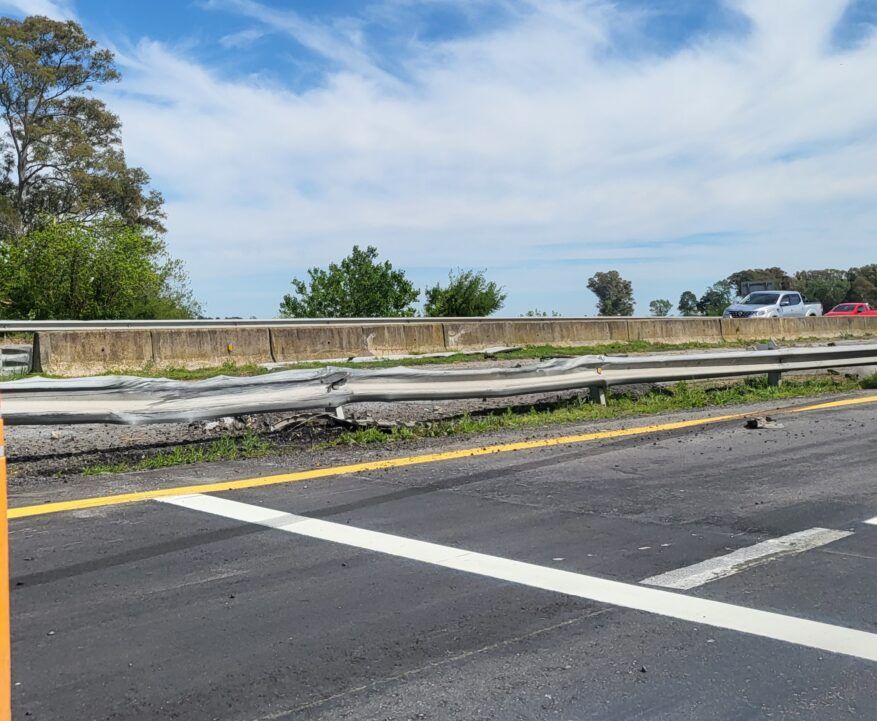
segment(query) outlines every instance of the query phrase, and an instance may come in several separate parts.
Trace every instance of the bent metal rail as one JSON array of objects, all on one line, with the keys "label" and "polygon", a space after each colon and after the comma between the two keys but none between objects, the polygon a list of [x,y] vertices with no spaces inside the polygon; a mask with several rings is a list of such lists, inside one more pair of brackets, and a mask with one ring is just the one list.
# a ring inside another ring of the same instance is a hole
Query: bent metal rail
[{"label": "bent metal rail", "polygon": [[219,377],[197,382],[118,376],[64,379],[33,378],[0,384],[6,425],[97,423],[130,424],[195,421],[227,416],[268,412],[330,409],[356,402],[428,401],[505,396],[584,389],[604,390],[612,385],[731,377],[768,373],[775,379],[784,372],[877,364],[877,344],[850,345],[698,354],[664,354],[629,357],[586,356],[549,361],[521,368],[500,368],[433,370],[404,367],[368,370],[327,367],[319,370],[289,371],[248,378]]}]

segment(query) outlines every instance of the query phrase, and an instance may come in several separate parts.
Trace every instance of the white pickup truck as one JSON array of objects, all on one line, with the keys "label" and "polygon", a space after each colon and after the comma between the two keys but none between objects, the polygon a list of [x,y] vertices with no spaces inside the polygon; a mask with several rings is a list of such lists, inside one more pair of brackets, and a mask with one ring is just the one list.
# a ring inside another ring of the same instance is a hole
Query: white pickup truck
[{"label": "white pickup truck", "polygon": [[822,315],[823,309],[821,303],[808,303],[798,291],[759,291],[751,293],[740,301],[729,306],[724,312],[723,317],[728,318],[744,318],[813,317]]}]

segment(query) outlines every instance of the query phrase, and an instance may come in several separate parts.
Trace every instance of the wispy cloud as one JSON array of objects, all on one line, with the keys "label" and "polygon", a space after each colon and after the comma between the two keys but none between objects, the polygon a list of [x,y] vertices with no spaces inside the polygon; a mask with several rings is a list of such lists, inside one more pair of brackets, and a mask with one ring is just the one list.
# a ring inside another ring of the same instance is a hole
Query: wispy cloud
[{"label": "wispy cloud", "polygon": [[362,41],[357,29],[357,23],[351,20],[338,23],[326,23],[307,20],[294,10],[273,8],[253,0],[209,0],[207,8],[219,8],[237,13],[244,17],[260,22],[265,28],[285,34],[305,48],[335,63],[337,68],[367,77],[385,79],[385,75],[362,45]]},{"label": "wispy cloud", "polygon": [[[413,35],[394,72],[356,19],[311,20],[249,0],[212,0],[211,6],[234,12],[257,29],[287,37],[325,60],[325,73],[316,86],[294,91],[281,83],[220,77],[187,54],[145,39],[124,59],[125,81],[112,91],[111,106],[122,114],[128,156],[146,167],[169,198],[169,242],[186,259],[211,313],[273,313],[289,276],[345,254],[353,243],[376,243],[384,254],[425,281],[446,276],[434,268],[465,266],[493,268],[510,291],[508,311],[518,312],[537,304],[568,312],[589,312],[592,302],[584,286],[590,272],[614,266],[634,281],[642,310],[655,295],[675,297],[688,286],[696,290],[743,265],[844,266],[877,260],[877,108],[870,89],[877,74],[877,42],[872,31],[841,52],[831,41],[846,0],[800,0],[794,3],[728,0],[727,11],[741,17],[747,32],[697,35],[671,52],[634,54],[619,50],[651,32],[648,18],[607,1],[513,0],[496,4],[504,21],[485,30],[432,41]],[[408,0],[389,0],[372,10],[371,20],[413,10]],[[241,288],[239,277],[258,279]]]},{"label": "wispy cloud", "polygon": [[68,0],[0,0],[0,12],[9,12],[24,15],[40,15],[60,20],[75,19],[75,14]]},{"label": "wispy cloud", "polygon": [[251,45],[262,38],[267,34],[265,30],[254,28],[250,28],[228,34],[220,38],[219,43],[226,48],[237,48],[246,47]]}]

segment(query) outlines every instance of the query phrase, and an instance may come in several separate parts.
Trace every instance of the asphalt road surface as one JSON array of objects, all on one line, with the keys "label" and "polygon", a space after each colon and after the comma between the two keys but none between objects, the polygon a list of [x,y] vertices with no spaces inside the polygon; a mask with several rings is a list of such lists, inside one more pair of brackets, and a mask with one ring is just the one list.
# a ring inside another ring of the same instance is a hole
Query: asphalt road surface
[{"label": "asphalt road surface", "polygon": [[875,719],[877,709],[877,402],[778,415],[782,427],[749,431],[737,420],[337,475],[207,494],[197,493],[16,518],[11,523],[14,718],[64,721],[123,719],[317,720],[490,719],[638,720]]}]

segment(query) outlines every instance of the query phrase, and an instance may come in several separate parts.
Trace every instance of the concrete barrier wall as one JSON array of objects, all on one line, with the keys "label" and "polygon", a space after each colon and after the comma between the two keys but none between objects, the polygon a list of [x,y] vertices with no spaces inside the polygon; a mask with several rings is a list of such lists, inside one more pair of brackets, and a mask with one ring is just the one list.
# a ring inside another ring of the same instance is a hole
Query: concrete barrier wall
[{"label": "concrete barrier wall", "polygon": [[272,327],[231,327],[227,328],[51,331],[35,333],[34,370],[56,375],[82,375],[121,370],[209,367],[231,362],[236,364],[301,361],[481,349],[499,346],[589,346],[615,342],[640,341],[668,343],[775,340],[834,339],[877,336],[877,317],[804,318],[800,319],[724,319],[714,318],[588,319],[584,320],[530,319],[429,321],[362,324],[337,324]]},{"label": "concrete barrier wall", "polygon": [[152,362],[153,350],[151,332],[138,330],[110,330],[106,331],[63,331],[35,334],[34,347],[34,370],[61,376],[99,373],[114,369],[139,369]]},{"label": "concrete barrier wall", "polygon": [[720,318],[695,318],[675,319],[662,318],[658,319],[644,319],[638,322],[627,322],[631,341],[639,340],[657,343],[721,342],[725,339]]},{"label": "concrete barrier wall", "polygon": [[161,368],[197,368],[220,366],[229,362],[241,365],[272,362],[270,328],[243,328],[211,329],[169,330],[155,330],[149,331],[152,341],[152,361],[155,366]]},{"label": "concrete barrier wall", "polygon": [[368,355],[362,326],[344,325],[310,326],[270,328],[273,360],[277,362],[283,362],[312,359],[317,360],[331,358],[339,358]]},{"label": "concrete barrier wall", "polygon": [[629,341],[629,320],[602,320],[524,319],[520,320],[474,321],[455,321],[443,323],[446,348],[450,350],[473,350],[501,346],[513,346],[550,345],[563,347],[599,344],[617,341]]}]

